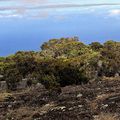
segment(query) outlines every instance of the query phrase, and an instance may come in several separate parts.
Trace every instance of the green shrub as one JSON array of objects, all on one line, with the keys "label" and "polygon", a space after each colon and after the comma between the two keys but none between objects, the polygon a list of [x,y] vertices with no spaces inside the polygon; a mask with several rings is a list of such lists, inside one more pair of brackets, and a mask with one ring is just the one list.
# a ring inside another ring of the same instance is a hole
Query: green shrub
[{"label": "green shrub", "polygon": [[52,89],[59,86],[59,83],[57,81],[55,76],[53,75],[45,75],[40,78],[40,82],[44,85],[46,89]]}]

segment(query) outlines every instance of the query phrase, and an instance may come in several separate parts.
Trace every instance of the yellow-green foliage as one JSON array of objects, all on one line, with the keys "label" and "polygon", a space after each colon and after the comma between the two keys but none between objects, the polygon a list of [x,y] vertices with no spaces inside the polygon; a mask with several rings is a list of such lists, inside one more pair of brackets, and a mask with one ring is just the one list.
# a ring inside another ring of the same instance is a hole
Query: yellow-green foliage
[{"label": "yellow-green foliage", "polygon": [[77,37],[73,37],[73,38],[52,39],[47,42],[43,43],[39,52],[30,51],[26,52],[24,51],[20,51],[13,55],[3,58],[0,59],[0,74],[4,74],[4,78],[7,82],[8,86],[12,89],[11,86],[15,88],[15,83],[19,81],[20,79],[25,78],[30,76],[31,78],[36,79],[46,85],[47,88],[51,88],[51,87],[60,85],[63,86],[71,84],[81,84],[81,82],[89,80],[95,78],[99,76],[113,76],[117,73],[120,74],[120,42],[110,41],[105,42],[104,44],[100,44],[99,42],[94,42],[89,45],[87,45],[79,41]]}]

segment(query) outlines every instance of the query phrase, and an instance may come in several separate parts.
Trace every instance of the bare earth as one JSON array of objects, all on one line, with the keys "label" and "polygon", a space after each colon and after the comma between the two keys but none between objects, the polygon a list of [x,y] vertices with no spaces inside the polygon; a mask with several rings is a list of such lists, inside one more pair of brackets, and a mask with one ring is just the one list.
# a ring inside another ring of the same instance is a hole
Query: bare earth
[{"label": "bare earth", "polygon": [[120,120],[120,81],[119,79],[117,80],[111,80],[95,81],[91,83],[85,85],[75,86],[69,86],[62,88],[62,92],[59,90],[49,92],[44,88],[30,88],[26,90],[22,91],[18,91],[13,93],[0,93],[1,94],[0,101],[0,120]]}]

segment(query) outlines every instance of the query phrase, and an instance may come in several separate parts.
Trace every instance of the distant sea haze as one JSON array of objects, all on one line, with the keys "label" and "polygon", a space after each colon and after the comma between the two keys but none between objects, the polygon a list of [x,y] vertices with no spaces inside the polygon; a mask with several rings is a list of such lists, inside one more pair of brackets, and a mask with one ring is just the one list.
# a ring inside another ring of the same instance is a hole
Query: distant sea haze
[{"label": "distant sea haze", "polygon": [[119,35],[120,27],[120,3],[116,0],[106,0],[104,3],[104,0],[99,1],[97,0],[91,0],[93,1],[87,0],[74,0],[76,1],[68,0],[62,0],[58,2],[57,0],[47,0],[43,1],[39,0],[35,0],[34,2],[27,0],[18,1],[14,0],[11,1],[7,0],[1,0],[0,3],[0,56],[6,56],[14,53],[20,50],[34,50],[36,51],[40,50],[40,46],[45,42],[52,38],[71,37],[78,36],[81,41],[84,42],[88,44],[94,41],[98,41],[102,43],[106,41],[107,40],[113,40],[120,41],[120,33]]}]

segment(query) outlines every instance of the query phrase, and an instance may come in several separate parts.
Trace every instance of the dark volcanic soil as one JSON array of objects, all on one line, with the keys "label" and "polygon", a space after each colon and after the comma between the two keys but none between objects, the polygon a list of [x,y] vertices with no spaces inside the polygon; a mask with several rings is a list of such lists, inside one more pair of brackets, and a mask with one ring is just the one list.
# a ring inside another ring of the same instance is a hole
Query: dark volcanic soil
[{"label": "dark volcanic soil", "polygon": [[[14,93],[10,96],[5,98],[4,100],[0,102],[0,120],[99,120],[97,119],[101,113],[108,114],[113,114],[120,120],[120,80],[107,80],[105,81],[95,81],[91,83],[85,85],[77,86],[69,86],[62,88],[62,92],[58,91],[54,91],[50,92],[48,91],[44,88],[31,88],[31,89],[20,92]],[[109,119],[112,120],[114,119]]]}]

